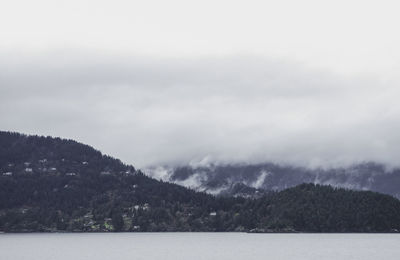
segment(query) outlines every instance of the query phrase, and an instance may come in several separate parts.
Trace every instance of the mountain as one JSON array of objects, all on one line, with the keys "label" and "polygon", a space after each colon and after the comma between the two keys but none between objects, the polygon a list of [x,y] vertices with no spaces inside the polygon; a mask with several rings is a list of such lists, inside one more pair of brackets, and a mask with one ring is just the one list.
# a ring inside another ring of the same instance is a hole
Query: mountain
[{"label": "mountain", "polygon": [[146,173],[150,176],[161,180],[179,184],[198,191],[203,191],[211,194],[218,195],[250,197],[259,196],[270,191],[280,191],[304,183],[312,183],[357,190],[368,190],[388,194],[400,198],[400,169],[387,169],[384,165],[370,162],[340,168],[320,169],[312,169],[287,165],[280,165],[272,163],[242,165],[238,164],[228,165],[187,166],[173,167],[164,166],[146,169]]},{"label": "mountain", "polygon": [[[390,196],[372,192],[354,191],[312,184],[304,184],[279,192],[270,192],[256,198],[247,199],[240,197],[217,197],[174,184],[156,180],[147,176],[141,171],[114,158],[105,155],[89,146],[71,140],[6,132],[0,132],[0,231],[7,232],[88,232],[111,231],[225,231],[271,232],[397,232],[400,228],[400,201]],[[245,190],[247,187],[237,187]]]}]

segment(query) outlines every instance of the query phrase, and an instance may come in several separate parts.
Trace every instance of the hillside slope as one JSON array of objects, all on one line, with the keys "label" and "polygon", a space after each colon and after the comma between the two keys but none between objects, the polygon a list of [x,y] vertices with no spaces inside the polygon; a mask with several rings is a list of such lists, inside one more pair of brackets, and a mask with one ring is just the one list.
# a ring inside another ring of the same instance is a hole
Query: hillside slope
[{"label": "hillside slope", "polygon": [[254,164],[229,164],[225,165],[185,166],[175,167],[161,166],[146,169],[146,174],[152,177],[166,181],[179,184],[200,191],[204,191],[208,193],[216,195],[235,196],[254,197],[269,191],[278,191],[292,187],[304,183],[310,183],[326,185],[356,190],[368,190],[388,194],[400,198],[400,169],[387,169],[384,165],[371,162],[367,162],[346,167],[323,169],[319,168],[313,169],[288,165],[280,165],[272,163]]},{"label": "hillside slope", "polygon": [[198,192],[173,184],[155,180],[145,175],[140,171],[113,158],[102,154],[89,146],[72,141],[58,138],[22,135],[17,133],[0,132],[0,231],[11,232],[45,232],[82,231],[86,232],[107,231],[228,231],[285,232],[303,231],[308,232],[394,232],[400,229],[400,201],[390,196],[369,192],[352,191],[310,184],[302,185],[279,192],[271,192],[258,199],[249,199],[229,197],[221,198]]}]

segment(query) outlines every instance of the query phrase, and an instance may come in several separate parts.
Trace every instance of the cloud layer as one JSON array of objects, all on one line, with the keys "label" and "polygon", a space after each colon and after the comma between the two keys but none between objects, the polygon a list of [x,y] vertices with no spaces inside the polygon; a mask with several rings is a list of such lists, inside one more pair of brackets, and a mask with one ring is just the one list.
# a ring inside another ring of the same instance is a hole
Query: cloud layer
[{"label": "cloud layer", "polygon": [[194,162],[244,162],[249,163],[269,161],[281,163],[292,163],[310,166],[333,166],[371,160],[399,166],[400,120],[400,107],[397,100],[400,92],[397,88],[397,82],[386,79],[366,77],[349,78],[324,71],[308,70],[300,64],[251,56],[236,56],[193,59],[158,59],[142,57],[122,57],[74,52],[36,56],[22,56],[0,55],[0,107],[1,129],[71,138],[90,144],[109,154],[140,167],[161,164],[180,164]]}]

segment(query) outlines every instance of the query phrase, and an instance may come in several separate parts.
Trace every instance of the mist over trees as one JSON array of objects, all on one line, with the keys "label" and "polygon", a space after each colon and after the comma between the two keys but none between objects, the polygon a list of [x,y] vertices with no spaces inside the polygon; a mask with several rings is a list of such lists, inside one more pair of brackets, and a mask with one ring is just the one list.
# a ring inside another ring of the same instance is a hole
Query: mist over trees
[{"label": "mist over trees", "polygon": [[172,166],[163,166],[153,167],[146,169],[146,174],[155,178],[179,184],[200,191],[205,191],[214,195],[229,196],[247,196],[256,197],[269,191],[278,191],[304,183],[311,183],[339,187],[356,190],[368,190],[391,195],[400,199],[400,168],[390,168],[383,164],[372,162],[359,163],[344,167],[328,168],[314,168],[304,167],[288,164],[280,164],[269,162],[257,164],[217,164]]},{"label": "mist over trees", "polygon": [[48,137],[22,135],[17,133],[0,132],[0,231],[11,232],[36,232],[83,231],[88,232],[111,231],[218,231],[283,232],[397,232],[400,228],[400,201],[390,196],[371,192],[354,191],[312,184],[305,184],[279,192],[270,192],[259,198],[219,197],[191,190],[175,184],[155,180],[147,176],[141,171],[114,158],[104,155],[89,146],[70,140]]}]

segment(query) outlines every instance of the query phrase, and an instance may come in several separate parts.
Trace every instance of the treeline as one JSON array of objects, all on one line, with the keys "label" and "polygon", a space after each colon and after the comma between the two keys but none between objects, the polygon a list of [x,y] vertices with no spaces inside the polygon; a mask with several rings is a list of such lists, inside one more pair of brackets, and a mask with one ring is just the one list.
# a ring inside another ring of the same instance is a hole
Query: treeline
[{"label": "treeline", "polygon": [[103,155],[89,146],[72,141],[57,138],[21,135],[17,133],[0,132],[0,231],[9,232],[67,232],[132,231],[235,231],[270,232],[397,232],[400,228],[400,201],[390,196],[369,192],[352,191],[310,184],[305,184],[279,192],[272,192],[258,199],[230,198],[214,197],[210,195],[193,191],[178,185],[157,181],[146,176],[140,171],[113,158]]}]

